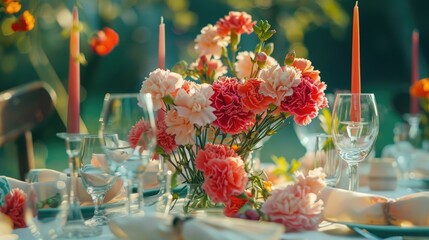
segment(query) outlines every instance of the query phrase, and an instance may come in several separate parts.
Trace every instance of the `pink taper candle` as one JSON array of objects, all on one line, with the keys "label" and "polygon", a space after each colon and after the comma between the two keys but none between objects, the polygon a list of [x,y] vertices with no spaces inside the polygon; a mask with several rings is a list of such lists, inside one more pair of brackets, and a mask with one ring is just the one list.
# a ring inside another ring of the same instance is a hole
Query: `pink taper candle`
[{"label": "pink taper candle", "polygon": [[70,45],[69,68],[69,73],[68,92],[69,96],[68,101],[67,129],[67,133],[79,133],[80,131],[79,125],[80,117],[80,66],[79,57],[80,53],[79,42],[79,20],[77,6],[73,10],[73,23],[70,35]]},{"label": "pink taper candle", "polygon": [[[419,32],[415,29],[412,34],[412,63],[411,70],[412,68],[411,75],[411,85],[418,81],[419,77],[419,63],[418,59],[419,41]],[[415,97],[411,96],[410,111],[411,114],[417,114],[419,110],[418,101],[419,100]]]},{"label": "pink taper candle", "polygon": [[[361,86],[360,63],[360,45],[359,22],[359,18],[358,3],[356,0],[356,4],[354,8],[353,21],[352,49],[352,62],[351,73],[352,71],[351,80],[351,93],[357,94],[361,94]],[[360,122],[360,100],[359,96],[354,96],[351,100],[351,116],[350,120],[353,122]]]},{"label": "pink taper candle", "polygon": [[165,25],[163,19],[163,17],[161,17],[161,21],[159,27],[159,34],[158,59],[158,67],[161,69],[165,69]]}]

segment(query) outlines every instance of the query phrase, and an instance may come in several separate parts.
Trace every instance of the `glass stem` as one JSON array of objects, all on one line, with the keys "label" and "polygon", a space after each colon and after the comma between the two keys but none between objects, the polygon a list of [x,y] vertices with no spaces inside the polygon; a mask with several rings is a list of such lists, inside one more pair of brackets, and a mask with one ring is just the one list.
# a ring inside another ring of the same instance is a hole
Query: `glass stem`
[{"label": "glass stem", "polygon": [[69,201],[69,210],[68,219],[71,220],[79,220],[83,219],[82,216],[80,209],[80,203],[77,197],[78,177],[78,172],[77,170],[79,159],[77,156],[72,156],[69,158],[70,180]]},{"label": "glass stem", "polygon": [[352,164],[350,162],[348,166],[349,170],[349,190],[353,191],[357,191],[358,190],[359,182],[358,168],[358,164]]},{"label": "glass stem", "polygon": [[94,204],[94,217],[99,217],[103,216],[103,212],[104,211],[100,210],[100,207],[103,202],[105,195],[106,194],[93,194],[92,197]]}]

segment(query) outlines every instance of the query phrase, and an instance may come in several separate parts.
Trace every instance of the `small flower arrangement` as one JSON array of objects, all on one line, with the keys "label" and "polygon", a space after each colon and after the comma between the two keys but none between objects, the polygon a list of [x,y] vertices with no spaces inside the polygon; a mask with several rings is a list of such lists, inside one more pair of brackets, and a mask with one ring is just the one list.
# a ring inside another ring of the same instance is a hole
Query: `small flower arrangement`
[{"label": "small flower arrangement", "polygon": [[[309,60],[295,57],[295,52],[287,53],[283,64],[279,64],[271,55],[275,46],[267,41],[276,33],[267,21],[253,21],[251,16],[244,12],[231,12],[214,25],[208,24],[195,39],[195,49],[199,55],[198,59],[190,64],[184,61],[177,63],[171,70],[157,69],[150,73],[142,84],[141,93],[151,93],[154,107],[157,112],[157,137],[158,143],[157,152],[161,158],[172,164],[186,183],[197,186],[197,190],[191,193],[190,200],[185,207],[185,212],[195,208],[206,208],[220,205],[225,207],[224,213],[228,216],[233,216],[244,206],[249,206],[259,212],[265,211],[267,219],[283,223],[293,219],[297,214],[289,219],[285,208],[276,210],[275,206],[289,202],[291,210],[304,207],[304,221],[319,213],[320,203],[316,201],[314,191],[303,186],[312,180],[300,180],[299,184],[284,191],[271,191],[272,184],[263,178],[264,173],[252,170],[251,154],[261,140],[276,133],[287,119],[291,118],[300,125],[307,125],[318,115],[319,110],[327,106],[325,94],[326,84],[320,80],[319,71],[314,68]],[[253,51],[242,50],[240,46],[241,36],[255,34],[259,41]],[[310,221],[317,222],[319,217]],[[304,178],[298,174],[298,179]]]},{"label": "small flower arrangement", "polygon": [[3,201],[5,201],[4,202],[0,209],[0,212],[6,215],[12,220],[14,229],[17,228],[21,228],[26,227],[25,218],[25,211],[26,195],[22,190],[18,188],[14,188],[6,195]]},{"label": "small flower arrangement", "polygon": [[409,91],[411,96],[418,98],[420,102],[420,108],[423,110],[424,114],[422,117],[421,123],[423,126],[423,139],[428,140],[429,140],[429,78],[423,78],[418,81],[414,82],[411,86]]}]

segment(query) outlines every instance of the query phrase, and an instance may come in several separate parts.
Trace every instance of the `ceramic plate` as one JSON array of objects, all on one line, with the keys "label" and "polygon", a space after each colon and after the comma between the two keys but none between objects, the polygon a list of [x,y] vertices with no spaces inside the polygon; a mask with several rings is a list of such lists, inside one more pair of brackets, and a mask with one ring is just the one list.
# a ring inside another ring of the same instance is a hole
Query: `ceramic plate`
[{"label": "ceramic plate", "polygon": [[429,227],[403,227],[391,225],[369,225],[365,224],[345,223],[341,223],[351,228],[356,227],[363,229],[365,229],[369,232],[370,232],[380,237],[399,236],[425,236],[425,237],[429,236]]}]

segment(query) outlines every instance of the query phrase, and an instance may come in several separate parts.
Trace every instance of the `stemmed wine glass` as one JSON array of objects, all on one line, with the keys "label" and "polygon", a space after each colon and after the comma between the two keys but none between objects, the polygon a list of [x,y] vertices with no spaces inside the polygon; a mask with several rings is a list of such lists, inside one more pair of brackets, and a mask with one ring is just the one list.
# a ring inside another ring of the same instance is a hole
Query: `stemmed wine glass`
[{"label": "stemmed wine glass", "polygon": [[123,180],[127,193],[128,200],[126,207],[127,214],[131,214],[131,206],[133,201],[131,199],[132,186],[137,181],[138,193],[137,212],[143,207],[143,173],[154,152],[156,145],[156,134],[155,115],[150,94],[106,94],[104,101],[103,108],[100,120],[100,127],[99,134],[103,139],[104,150],[106,154],[108,162],[115,171]]},{"label": "stemmed wine glass", "polygon": [[106,225],[109,221],[109,220],[100,209],[100,206],[103,202],[107,191],[111,189],[117,178],[110,170],[109,166],[106,161],[106,157],[103,150],[102,141],[98,135],[88,135],[83,138],[79,170],[79,174],[82,180],[83,185],[93,200],[95,209],[94,210],[94,214],[92,218],[85,221],[85,224],[91,226],[99,226]]},{"label": "stemmed wine glass", "polygon": [[349,190],[356,191],[359,185],[358,166],[359,163],[364,160],[373,147],[379,132],[379,117],[374,94],[366,93],[359,94],[357,93],[337,93],[335,100],[332,115],[332,128],[331,132],[335,146],[338,148],[341,158],[345,160],[348,164],[349,172]]}]

